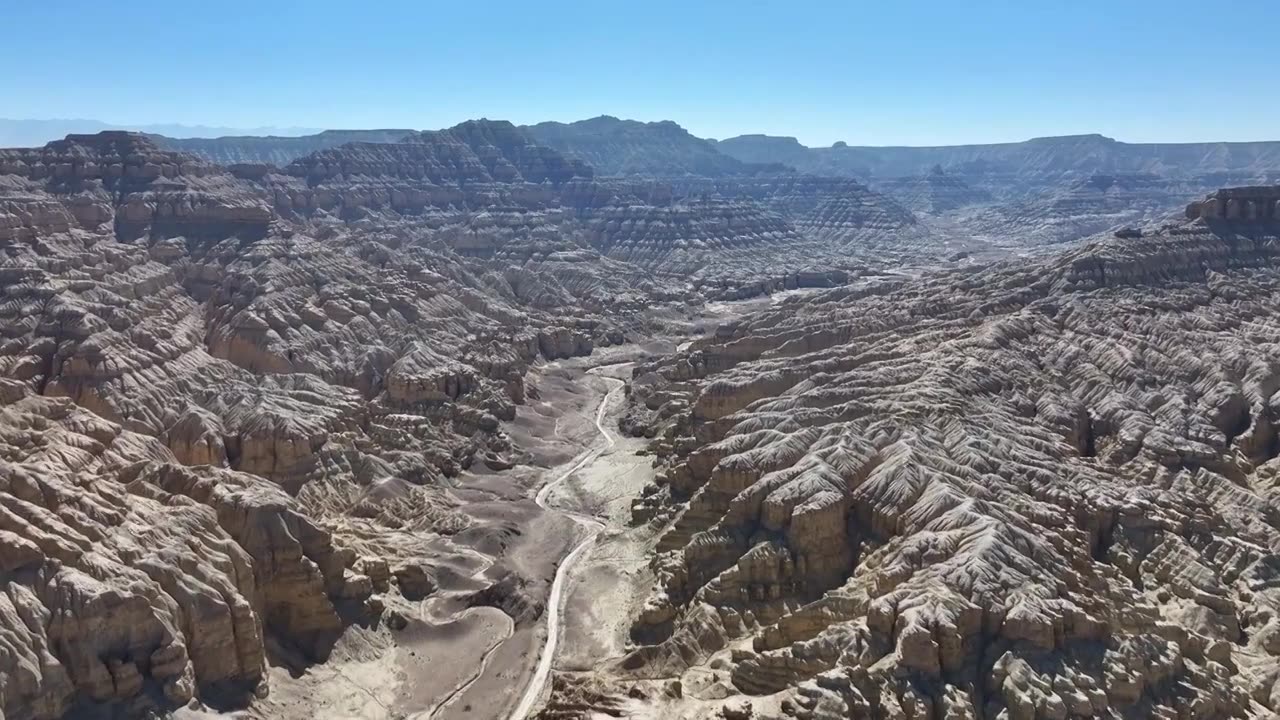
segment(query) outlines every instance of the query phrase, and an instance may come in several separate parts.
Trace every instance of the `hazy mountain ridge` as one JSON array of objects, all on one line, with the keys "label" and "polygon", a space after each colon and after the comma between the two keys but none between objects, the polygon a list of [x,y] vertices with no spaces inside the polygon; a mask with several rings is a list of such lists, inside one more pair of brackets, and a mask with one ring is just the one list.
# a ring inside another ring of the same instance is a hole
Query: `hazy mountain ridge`
[{"label": "hazy mountain ridge", "polygon": [[759,163],[744,161],[721,152],[712,141],[696,137],[674,121],[646,122],[600,116],[595,118],[569,123],[547,122],[526,126],[525,130],[541,143],[583,160],[605,175],[695,175],[711,177],[757,174],[763,172],[786,172],[792,169],[779,162]]},{"label": "hazy mountain ridge", "polygon": [[[537,142],[584,161],[602,175],[633,175],[722,177],[799,171],[808,174],[853,177],[866,180],[928,175],[938,167],[978,187],[999,192],[1006,185],[1017,185],[1011,191],[1028,189],[1024,180],[1049,181],[1066,176],[1085,177],[1096,174],[1147,174],[1203,178],[1206,187],[1266,179],[1280,168],[1280,141],[1164,143],[1128,143],[1096,134],[1036,138],[1021,142],[924,147],[904,146],[856,146],[839,143],[829,147],[807,147],[793,137],[749,134],[718,141],[700,138],[673,121],[641,122],[606,115],[570,123],[546,122],[522,127]],[[92,120],[0,120],[0,147],[31,147],[72,134],[127,128],[151,135],[165,148],[186,151],[220,164],[265,163],[283,166],[308,154],[350,142],[397,142],[413,131],[409,129],[320,130],[304,128],[267,128],[245,129],[167,124],[128,126]]]},{"label": "hazy mountain ridge", "polygon": [[186,138],[214,138],[228,136],[280,136],[289,137],[321,133],[320,128],[286,127],[274,127],[268,126],[245,128],[167,123],[137,124],[106,122],[94,119],[16,119],[0,118],[0,147],[36,147],[52,141],[59,140],[70,134],[88,134],[108,130],[129,130],[147,134]]},{"label": "hazy mountain ridge", "polygon": [[275,165],[281,167],[309,154],[354,142],[390,143],[398,141],[414,132],[406,129],[374,129],[370,130],[326,130],[313,134],[294,137],[286,136],[257,136],[247,135],[210,138],[175,138],[158,135],[152,137],[164,148],[192,153],[212,162],[227,165],[244,163]]},{"label": "hazy mountain ridge", "polygon": [[1262,173],[1280,167],[1280,141],[1177,143],[1126,143],[1099,134],[1040,138],[1014,143],[925,147],[853,146],[840,143],[824,148],[805,147],[792,137],[745,135],[716,142],[718,150],[746,162],[779,162],[792,165],[802,172],[856,176],[861,178],[910,176],[929,173],[935,166],[970,177],[1008,175],[1048,177],[1075,174],[1114,173],[1146,173],[1189,176],[1222,173]]}]

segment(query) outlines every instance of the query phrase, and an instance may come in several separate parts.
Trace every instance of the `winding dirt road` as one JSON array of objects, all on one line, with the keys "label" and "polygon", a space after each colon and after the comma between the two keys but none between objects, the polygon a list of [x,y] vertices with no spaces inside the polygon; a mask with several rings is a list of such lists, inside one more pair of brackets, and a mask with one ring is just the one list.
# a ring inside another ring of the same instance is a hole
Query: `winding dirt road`
[{"label": "winding dirt road", "polygon": [[509,720],[525,720],[531,713],[542,695],[547,683],[554,660],[559,639],[561,619],[566,592],[567,580],[575,564],[595,541],[604,524],[596,518],[568,510],[548,506],[548,500],[553,490],[574,474],[598,458],[606,451],[616,445],[616,439],[603,423],[611,399],[626,385],[622,380],[598,374],[603,367],[592,368],[588,372],[610,383],[616,383],[601,400],[595,419],[597,430],[606,442],[598,445],[562,474],[542,487],[535,497],[535,502],[544,509],[560,511],[588,530],[588,534],[559,565],[551,587],[546,613],[547,621],[547,638],[540,654],[536,669],[527,686],[520,702],[509,716]]}]

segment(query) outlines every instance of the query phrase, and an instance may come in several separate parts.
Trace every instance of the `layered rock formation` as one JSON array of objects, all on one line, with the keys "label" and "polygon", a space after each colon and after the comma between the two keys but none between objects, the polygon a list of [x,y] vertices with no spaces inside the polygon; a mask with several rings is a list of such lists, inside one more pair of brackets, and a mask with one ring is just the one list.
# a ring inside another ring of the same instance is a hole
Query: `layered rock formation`
[{"label": "layered rock formation", "polygon": [[692,207],[714,207],[716,203],[730,203],[747,211],[757,207],[780,217],[804,242],[774,244],[762,258],[758,248],[754,262],[749,257],[736,264],[721,262],[713,266],[693,265],[700,275],[759,276],[761,268],[788,268],[808,276],[825,269],[853,275],[908,263],[930,262],[945,253],[945,246],[913,213],[898,203],[852,179],[787,174],[737,178],[676,178],[670,180],[676,196]]},{"label": "layered rock formation", "polygon": [[0,557],[6,592],[0,593],[0,678],[0,705],[8,717],[59,717],[75,709],[107,706],[137,716],[196,697],[235,697],[261,691],[266,673],[264,633],[288,641],[310,657],[322,659],[343,626],[338,608],[369,597],[368,579],[349,569],[355,556],[336,549],[329,533],[307,518],[285,492],[262,477],[209,466],[185,468],[160,439],[129,431],[60,397],[39,397],[18,381],[0,380],[4,401],[0,408]]},{"label": "layered rock formation", "polygon": [[[674,677],[691,667],[725,668],[738,697],[724,712],[742,716],[754,704],[797,718],[1064,717],[1268,717],[1280,706],[1275,546],[1276,404],[1280,226],[1235,214],[1088,246],[1057,258],[843,289],[791,301],[725,328],[674,357],[637,369],[629,427],[654,433],[660,481],[635,503],[636,519],[662,528],[652,566],[658,583],[631,631],[639,646],[617,671],[629,677]],[[1224,191],[1207,203],[1265,199],[1273,192]]]},{"label": "layered rock formation", "polygon": [[[661,207],[646,205],[620,205],[604,207],[589,213],[585,219],[590,242],[605,254],[640,266],[669,271],[685,272],[694,271],[694,276],[719,274],[736,265],[758,265],[794,253],[804,253],[806,240],[782,217],[751,203],[708,200]],[[809,252],[820,252],[815,242]]]},{"label": "layered rock formation", "polygon": [[444,131],[416,134],[398,143],[354,143],[309,155],[277,173],[263,172],[253,179],[271,191],[278,210],[310,217],[327,212],[346,219],[395,216],[443,230],[460,253],[487,257],[509,253],[508,246],[526,236],[553,233],[578,243],[577,254],[588,249],[647,271],[668,274],[673,282],[715,286],[717,296],[759,294],[825,262],[845,268],[877,255],[876,243],[901,244],[909,253],[918,249],[897,236],[904,231],[913,239],[920,234],[910,211],[850,179],[779,175],[734,179],[691,178],[629,179],[596,177],[593,169],[533,141],[527,130],[494,121],[472,121]]},{"label": "layered rock formation", "polygon": [[843,239],[864,230],[886,234],[906,229],[918,222],[908,209],[858,182],[847,178],[786,174],[730,179],[687,178],[672,180],[677,196],[693,198],[718,197],[756,202],[792,221],[799,229],[830,239]]},{"label": "layered rock formation", "polygon": [[[743,277],[778,264],[805,271],[824,263],[847,267],[876,258],[886,245],[920,252],[925,236],[909,209],[849,178],[798,175],[782,164],[746,164],[720,153],[710,141],[698,139],[672,122],[644,123],[602,117],[570,124],[544,123],[524,128],[533,138],[593,165],[601,175],[649,175],[669,184],[678,208],[640,208],[654,204],[623,197],[592,213],[584,213],[597,247],[612,256],[636,260],[648,267],[682,273],[713,274]],[[757,247],[755,255],[727,252],[728,248],[756,246],[766,244],[763,264]],[[778,215],[785,225],[764,219],[764,210]],[[741,239],[726,243],[725,235],[741,234]]]},{"label": "layered rock formation", "polygon": [[1207,198],[1189,204],[1185,214],[1188,219],[1203,219],[1211,221],[1244,222],[1252,221],[1266,223],[1280,219],[1280,212],[1277,207],[1280,202],[1280,193],[1274,185],[1255,187],[1225,188],[1211,193]]},{"label": "layered rock formation", "polygon": [[[591,165],[601,175],[665,177],[676,197],[749,198],[786,217],[800,234],[826,240],[852,239],[843,250],[863,251],[856,264],[888,254],[889,264],[928,264],[954,256],[974,254],[984,257],[1012,251],[1037,252],[1047,244],[1072,241],[1117,228],[1161,220],[1186,197],[1228,184],[1263,182],[1274,176],[1277,160],[1275,143],[1126,144],[1096,135],[1033,139],[1023,143],[925,148],[870,148],[838,143],[828,148],[807,148],[791,138],[747,136],[716,142],[694,137],[673,122],[641,123],[606,116],[573,123],[543,123],[522,128],[524,137]],[[394,131],[330,131],[302,138],[227,138],[191,142],[162,139],[173,147],[189,148],[226,163],[240,163],[242,173],[270,174],[264,163],[298,159],[302,150],[329,150],[345,139],[399,143]],[[400,193],[365,175],[360,202],[419,210],[464,201],[455,194],[400,187]],[[852,177],[865,181],[911,211],[941,218],[914,229],[880,199],[857,196],[862,190],[839,189],[842,198],[818,213],[811,202],[817,186]],[[418,161],[367,147],[360,162],[417,169]],[[282,188],[292,199],[333,208],[333,196],[288,186]],[[545,193],[521,192],[503,202],[555,204]],[[595,197],[612,195],[611,182],[593,183]],[[795,196],[809,205],[802,214],[788,211]],[[886,234],[905,234],[891,243]],[[572,207],[576,204],[563,197],[558,202]],[[476,204],[475,192],[464,202]]]},{"label": "layered rock formation", "polygon": [[[223,169],[179,153],[161,150],[143,136],[122,132],[104,132],[94,136],[72,136],[37,149],[0,150],[0,197],[8,211],[0,226],[0,238],[32,240],[46,232],[61,233],[74,227],[92,231],[111,226],[119,235],[132,238],[145,233],[265,235],[272,214],[262,195]],[[58,202],[49,201],[49,195],[57,195]]]}]

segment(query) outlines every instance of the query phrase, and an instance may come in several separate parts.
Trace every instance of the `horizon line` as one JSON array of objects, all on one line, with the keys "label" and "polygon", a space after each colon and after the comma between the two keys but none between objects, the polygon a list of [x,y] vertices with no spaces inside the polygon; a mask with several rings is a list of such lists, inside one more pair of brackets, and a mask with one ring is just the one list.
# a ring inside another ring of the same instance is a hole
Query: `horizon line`
[{"label": "horizon line", "polygon": [[[277,126],[265,125],[239,127],[224,125],[157,121],[141,123],[118,123],[92,118],[20,118],[0,117],[0,123],[92,123],[103,126],[99,131],[127,131],[162,136],[180,140],[213,140],[242,137],[270,137],[293,138],[306,137],[328,132],[349,132],[403,130],[418,132],[426,130],[445,130],[465,122],[476,120],[505,121],[522,128],[547,123],[569,125],[605,118],[648,125],[673,124],[693,137],[715,143],[741,138],[764,138],[794,142],[802,148],[813,150],[831,149],[842,146],[853,149],[929,149],[1013,145],[1049,140],[1094,138],[1123,145],[1203,145],[1207,144],[1238,145],[1280,143],[1279,139],[1226,140],[1131,141],[1118,139],[1097,131],[1073,133],[1038,135],[1018,140],[929,144],[858,144],[842,141],[825,144],[806,144],[793,135],[776,135],[760,132],[739,133],[722,139],[698,135],[677,121],[669,119],[649,121],[602,114],[571,121],[546,120],[524,124],[499,118],[471,117],[447,127],[433,128],[396,127],[392,125],[353,127]],[[226,131],[223,135],[168,135],[142,129],[162,126],[178,129]]]}]

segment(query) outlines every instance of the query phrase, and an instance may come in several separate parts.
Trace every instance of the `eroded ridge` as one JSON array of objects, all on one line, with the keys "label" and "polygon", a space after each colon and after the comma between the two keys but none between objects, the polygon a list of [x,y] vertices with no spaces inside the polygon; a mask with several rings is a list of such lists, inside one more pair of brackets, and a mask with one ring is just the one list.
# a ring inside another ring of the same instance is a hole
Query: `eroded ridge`
[{"label": "eroded ridge", "polygon": [[677,677],[688,668],[711,668],[751,705],[800,718],[889,717],[1269,717],[1280,672],[1275,503],[1280,275],[1275,268],[1280,229],[1273,224],[1195,222],[1132,238],[1111,238],[1050,261],[1004,264],[912,282],[868,284],[790,301],[721,331],[675,357],[638,370],[628,428],[656,436],[660,480],[634,506],[635,519],[665,526],[652,563],[658,585],[631,629],[638,646],[618,671],[633,677]]}]

